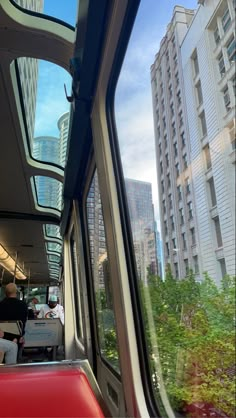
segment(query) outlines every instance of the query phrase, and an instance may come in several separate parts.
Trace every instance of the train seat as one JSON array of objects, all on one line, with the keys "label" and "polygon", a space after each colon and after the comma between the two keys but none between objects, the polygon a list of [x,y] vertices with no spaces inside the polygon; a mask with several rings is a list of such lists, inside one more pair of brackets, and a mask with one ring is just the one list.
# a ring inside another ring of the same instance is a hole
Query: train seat
[{"label": "train seat", "polygon": [[30,365],[8,366],[1,366],[0,371],[1,414],[4,417],[20,417],[24,418],[35,417],[74,417],[105,418],[95,393],[94,384],[90,385],[91,371],[89,374],[89,380],[83,367],[81,367],[79,362],[65,363],[57,364],[53,363],[47,364],[43,363]]}]

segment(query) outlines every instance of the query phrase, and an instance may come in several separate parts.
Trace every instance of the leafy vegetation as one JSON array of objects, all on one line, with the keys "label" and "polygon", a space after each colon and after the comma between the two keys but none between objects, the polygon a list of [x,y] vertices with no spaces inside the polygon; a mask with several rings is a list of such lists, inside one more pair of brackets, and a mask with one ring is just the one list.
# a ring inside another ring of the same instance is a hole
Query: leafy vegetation
[{"label": "leafy vegetation", "polygon": [[[225,276],[219,289],[206,272],[202,283],[196,282],[192,272],[183,280],[174,280],[169,266],[167,266],[165,282],[149,272],[147,287],[140,281],[140,290],[143,304],[144,318],[150,356],[150,362],[154,388],[159,392],[160,382],[160,365],[162,378],[171,405],[175,410],[192,417],[204,416],[196,412],[197,408],[201,407],[207,417],[207,408],[218,417],[235,417],[234,403],[235,395],[234,369],[235,357],[234,343],[235,339],[235,278]],[[153,322],[150,328],[150,321],[151,316]]]}]

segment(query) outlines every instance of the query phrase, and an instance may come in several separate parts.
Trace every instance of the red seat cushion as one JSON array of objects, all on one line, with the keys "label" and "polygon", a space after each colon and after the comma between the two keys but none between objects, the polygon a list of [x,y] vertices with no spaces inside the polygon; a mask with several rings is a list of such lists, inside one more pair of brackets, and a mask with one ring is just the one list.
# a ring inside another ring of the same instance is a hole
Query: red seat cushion
[{"label": "red seat cushion", "polygon": [[68,417],[74,417],[105,418],[92,390],[88,380],[84,372],[78,368],[67,368],[40,366],[34,366],[32,367],[14,367],[0,368],[0,396],[1,400],[0,405],[0,416],[5,417]]}]

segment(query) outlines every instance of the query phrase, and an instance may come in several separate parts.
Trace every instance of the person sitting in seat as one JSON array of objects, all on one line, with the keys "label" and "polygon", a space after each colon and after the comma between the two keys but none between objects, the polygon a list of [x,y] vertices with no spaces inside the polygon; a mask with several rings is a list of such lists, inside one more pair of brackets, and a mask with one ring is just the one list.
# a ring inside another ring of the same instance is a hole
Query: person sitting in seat
[{"label": "person sitting in seat", "polygon": [[61,321],[64,326],[64,310],[62,306],[63,305],[58,304],[58,300],[57,296],[52,294],[52,295],[49,296],[48,305],[44,305],[40,310],[38,316],[38,318],[42,318],[51,319],[60,318]]},{"label": "person sitting in seat", "polygon": [[17,360],[17,354],[18,350],[17,341],[16,339],[13,339],[13,341],[11,341],[4,339],[4,333],[0,328],[0,363],[2,363],[5,355],[5,364],[16,364]]}]

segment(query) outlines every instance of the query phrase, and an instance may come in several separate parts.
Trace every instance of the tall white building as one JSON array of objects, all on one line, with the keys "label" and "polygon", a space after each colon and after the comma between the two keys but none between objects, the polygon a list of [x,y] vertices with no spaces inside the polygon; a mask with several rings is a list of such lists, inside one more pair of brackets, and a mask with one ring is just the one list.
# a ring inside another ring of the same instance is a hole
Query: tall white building
[{"label": "tall white building", "polygon": [[185,37],[181,46],[181,51],[185,91],[187,117],[189,124],[193,186],[195,194],[195,211],[197,219],[197,225],[200,256],[199,262],[202,271],[206,271],[219,283],[222,276],[226,273],[235,275],[235,62],[236,54],[235,31],[235,0],[205,0],[199,8]]},{"label": "tall white building", "polygon": [[64,112],[66,113],[62,114],[58,121],[58,127],[60,134],[60,147],[59,152],[60,166],[61,164],[64,168],[65,166],[67,151],[68,136],[69,130],[69,117],[70,113],[68,112]]},{"label": "tall white building", "polygon": [[174,9],[173,17],[167,28],[167,32],[160,45],[160,49],[151,68],[151,75],[153,103],[158,181],[162,240],[163,246],[164,264],[170,263],[176,278],[184,277],[191,266],[197,275],[199,273],[198,262],[198,249],[196,243],[196,231],[194,207],[194,197],[192,185],[192,178],[190,160],[190,144],[186,116],[180,46],[194,15],[194,11],[177,6]]},{"label": "tall white building", "polygon": [[[201,2],[195,14],[191,11],[175,6],[173,17],[152,68],[152,83],[158,178],[165,263],[170,262],[172,268],[180,277],[184,277],[184,267],[190,266],[201,277],[205,270],[218,284],[225,273],[235,274],[235,100],[235,37],[234,33],[235,19],[233,0],[206,0]],[[170,46],[173,38],[178,50]],[[184,143],[180,140],[184,129]]]}]

